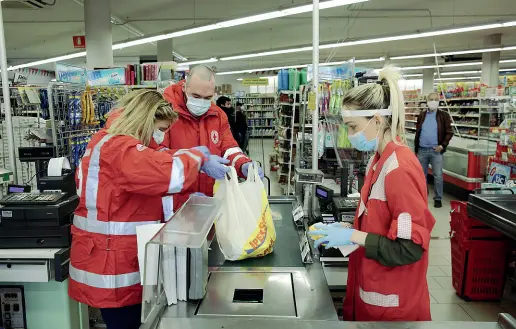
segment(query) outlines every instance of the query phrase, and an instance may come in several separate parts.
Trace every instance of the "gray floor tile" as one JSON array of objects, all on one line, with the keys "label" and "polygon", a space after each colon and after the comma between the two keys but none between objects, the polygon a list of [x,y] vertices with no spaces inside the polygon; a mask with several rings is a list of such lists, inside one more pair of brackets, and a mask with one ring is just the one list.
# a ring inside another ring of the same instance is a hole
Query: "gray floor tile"
[{"label": "gray floor tile", "polygon": [[450,290],[454,292],[455,294],[455,291],[452,284],[452,278],[450,277],[434,277],[435,281],[441,286],[442,286],[444,290]]},{"label": "gray floor tile", "polygon": [[459,305],[468,313],[468,315],[472,317],[474,321],[491,322],[495,322],[497,319],[499,313],[505,313],[504,309],[498,304],[492,303],[469,303],[467,304],[463,304]]},{"label": "gray floor tile", "polygon": [[430,290],[442,290],[443,288],[438,282],[438,281],[434,280],[437,278],[431,277],[427,277],[427,281],[429,289]]},{"label": "gray floor tile", "polygon": [[427,277],[447,277],[447,274],[438,266],[428,266]]},{"label": "gray floor tile", "polygon": [[472,319],[465,310],[460,307],[460,305],[450,304],[431,304],[431,313],[433,321],[472,321]]},{"label": "gray floor tile", "polygon": [[451,264],[449,265],[439,265],[439,266],[447,275],[451,277],[452,275],[452,266]]},{"label": "gray floor tile", "polygon": [[468,303],[459,297],[458,297],[453,289],[445,289],[441,290],[434,290],[430,291],[431,296],[440,304],[461,304]]}]

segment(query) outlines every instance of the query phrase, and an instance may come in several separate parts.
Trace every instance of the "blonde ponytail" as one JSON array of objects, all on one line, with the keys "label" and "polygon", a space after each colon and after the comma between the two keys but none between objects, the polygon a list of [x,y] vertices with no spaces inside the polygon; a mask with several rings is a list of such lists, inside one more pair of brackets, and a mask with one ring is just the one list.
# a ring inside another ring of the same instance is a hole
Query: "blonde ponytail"
[{"label": "blonde ponytail", "polygon": [[343,101],[343,107],[351,107],[355,110],[391,109],[392,115],[387,118],[387,123],[384,132],[388,129],[390,129],[392,141],[397,143],[399,138],[402,143],[406,143],[405,132],[405,108],[403,95],[398,83],[401,76],[399,69],[391,66],[386,66],[380,71],[378,83],[361,85],[351,89],[345,95]]}]

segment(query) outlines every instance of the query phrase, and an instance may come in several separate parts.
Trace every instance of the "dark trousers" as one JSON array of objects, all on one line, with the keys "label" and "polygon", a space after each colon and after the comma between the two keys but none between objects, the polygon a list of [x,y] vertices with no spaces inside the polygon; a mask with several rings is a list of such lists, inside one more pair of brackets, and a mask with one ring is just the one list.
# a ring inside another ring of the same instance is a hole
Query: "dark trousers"
[{"label": "dark trousers", "polygon": [[117,308],[106,308],[100,309],[103,319],[108,329],[138,329],[141,324],[141,311],[142,305],[139,304]]}]

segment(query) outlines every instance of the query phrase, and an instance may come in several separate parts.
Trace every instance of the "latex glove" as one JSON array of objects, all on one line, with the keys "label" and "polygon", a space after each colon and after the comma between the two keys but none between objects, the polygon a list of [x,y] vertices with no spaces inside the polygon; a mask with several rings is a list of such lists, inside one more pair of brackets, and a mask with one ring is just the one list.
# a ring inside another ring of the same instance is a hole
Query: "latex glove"
[{"label": "latex glove", "polygon": [[224,165],[231,163],[228,159],[221,158],[220,156],[214,155],[210,155],[207,161],[202,165],[201,170],[203,171],[209,176],[217,180],[224,179],[226,173],[230,171],[230,168]]},{"label": "latex glove", "polygon": [[190,194],[190,198],[192,196],[202,196],[206,197],[207,196],[203,193],[199,192],[195,192],[195,193]]},{"label": "latex glove", "polygon": [[349,245],[353,244],[351,241],[351,236],[355,230],[348,228],[340,227],[336,225],[327,225],[320,223],[313,225],[318,230],[308,232],[309,235],[316,236],[322,236],[316,240],[314,246],[317,247],[324,243],[326,244],[326,249],[334,247]]},{"label": "latex glove", "polygon": [[[246,163],[244,163],[241,168],[243,176],[247,178],[250,164],[252,163],[250,162]],[[264,174],[263,169],[256,164],[254,164],[255,169],[258,168],[258,173],[260,177],[260,179],[262,179],[264,178]]]},{"label": "latex glove", "polygon": [[211,154],[208,148],[209,147],[203,146],[197,146],[199,147],[194,147],[193,149],[198,151],[202,153],[205,159],[207,160]]}]

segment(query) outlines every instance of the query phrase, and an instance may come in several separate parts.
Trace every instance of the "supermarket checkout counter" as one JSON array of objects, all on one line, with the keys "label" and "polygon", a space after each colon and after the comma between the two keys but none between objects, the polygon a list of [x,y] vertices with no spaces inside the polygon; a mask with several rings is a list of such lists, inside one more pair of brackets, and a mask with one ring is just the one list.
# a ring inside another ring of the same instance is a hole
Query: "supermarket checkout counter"
[{"label": "supermarket checkout counter", "polygon": [[[496,152],[496,143],[485,140],[475,140],[454,136],[451,140],[446,152],[443,154],[443,178],[445,182],[467,191],[472,191],[479,187],[484,180],[484,175],[488,162],[488,156],[493,156]],[[414,134],[407,134],[406,136],[409,147],[414,150]]]},{"label": "supermarket checkout counter", "polygon": [[[216,242],[211,244],[211,249],[208,254],[208,262],[210,275],[205,296],[201,301],[179,302],[175,305],[168,306],[163,298],[148,314],[144,314],[146,320],[139,329],[158,329],[171,328],[198,329],[283,328],[287,329],[310,328],[318,329],[322,327],[327,329],[350,328],[379,328],[379,323],[339,322],[321,266],[316,256],[311,263],[307,263],[302,253],[306,227],[300,228],[294,223],[292,212],[296,201],[295,197],[271,197],[270,204],[277,235],[277,241],[273,253],[262,258],[231,262],[225,261]],[[451,328],[461,328],[467,325],[472,329],[516,329],[516,321],[509,315],[501,314],[497,322],[488,323],[470,322],[382,323],[381,327],[435,329],[444,327]]]},{"label": "supermarket checkout counter", "polygon": [[469,216],[481,221],[512,239],[516,241],[516,195],[512,194],[469,194],[467,209]]}]

